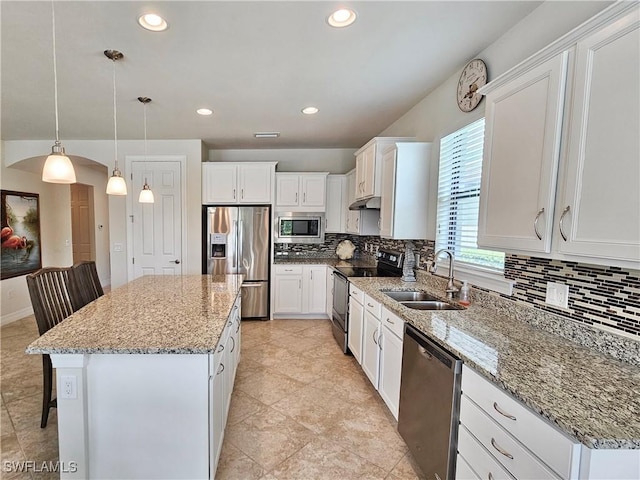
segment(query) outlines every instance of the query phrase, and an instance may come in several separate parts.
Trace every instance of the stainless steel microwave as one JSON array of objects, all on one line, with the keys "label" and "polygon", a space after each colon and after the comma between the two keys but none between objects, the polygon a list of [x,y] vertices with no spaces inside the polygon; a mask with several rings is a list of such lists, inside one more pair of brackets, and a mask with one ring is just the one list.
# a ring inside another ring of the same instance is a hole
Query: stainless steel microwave
[{"label": "stainless steel microwave", "polygon": [[296,212],[278,212],[275,224],[276,229],[275,236],[276,243],[324,243],[324,213]]}]

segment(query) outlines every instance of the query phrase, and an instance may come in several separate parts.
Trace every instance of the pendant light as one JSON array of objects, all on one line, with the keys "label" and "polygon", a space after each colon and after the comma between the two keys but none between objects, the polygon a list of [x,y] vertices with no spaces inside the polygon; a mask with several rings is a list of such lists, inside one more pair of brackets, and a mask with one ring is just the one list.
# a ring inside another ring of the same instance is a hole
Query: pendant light
[{"label": "pendant light", "polygon": [[54,83],[54,99],[55,121],[55,129],[56,139],[51,152],[45,162],[42,174],[42,179],[44,182],[65,184],[71,184],[76,182],[76,177],[74,168],[61,143],[59,137],[58,104],[57,72],[56,55],[56,36],[55,23],[54,0],[52,0],[52,24]]},{"label": "pendant light", "polygon": [[[146,164],[147,156],[147,115],[146,110],[147,104],[153,101],[147,97],[138,97],[138,100],[143,104],[144,110],[144,164]],[[154,196],[148,184],[146,174],[145,175],[145,179],[143,187],[139,195],[139,203],[154,203]]]},{"label": "pendant light", "polygon": [[113,83],[114,105],[114,133],[115,155],[115,166],[106,188],[106,193],[110,195],[127,195],[127,190],[126,183],[118,167],[117,136],[117,113],[116,90],[116,72],[115,65],[116,61],[122,59],[124,55],[120,52],[116,50],[105,50],[104,52],[105,56],[113,61]]}]

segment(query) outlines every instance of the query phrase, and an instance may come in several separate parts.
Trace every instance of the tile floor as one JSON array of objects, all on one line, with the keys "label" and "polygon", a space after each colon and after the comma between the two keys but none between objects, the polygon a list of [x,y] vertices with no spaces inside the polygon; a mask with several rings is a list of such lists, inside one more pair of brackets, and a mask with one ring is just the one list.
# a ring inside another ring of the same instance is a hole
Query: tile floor
[{"label": "tile floor", "polygon": [[[391,480],[423,478],[396,429],[396,422],[352,356],[342,355],[331,334],[330,322],[326,320],[278,320],[269,322],[242,322],[242,355],[237,374],[222,451],[216,478],[245,480],[256,479],[387,479]],[[57,460],[57,419],[55,409],[51,410],[47,429],[39,429],[42,385],[41,357],[23,354],[25,347],[38,336],[34,318],[28,317],[0,329],[1,353],[1,473],[3,479],[38,479],[58,478],[57,474],[48,472],[8,473],[4,471],[5,462],[31,460],[39,464]]]}]

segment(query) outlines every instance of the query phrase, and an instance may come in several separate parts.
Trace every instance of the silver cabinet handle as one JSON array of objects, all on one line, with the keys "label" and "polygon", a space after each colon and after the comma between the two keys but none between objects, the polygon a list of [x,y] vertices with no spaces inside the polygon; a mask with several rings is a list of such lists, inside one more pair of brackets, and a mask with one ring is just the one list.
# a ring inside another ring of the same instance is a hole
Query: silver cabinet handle
[{"label": "silver cabinet handle", "polygon": [[367,302],[368,307],[374,308],[373,307],[375,306],[371,304],[372,303]]},{"label": "silver cabinet handle", "polygon": [[244,189],[241,189],[241,199],[245,198],[244,197]]},{"label": "silver cabinet handle", "polygon": [[221,344],[218,349],[218,352],[222,352],[224,349],[224,345]]},{"label": "silver cabinet handle", "polygon": [[235,343],[235,339],[233,336],[229,338],[233,341],[233,343],[232,347],[230,351],[232,353],[235,349],[236,341]]},{"label": "silver cabinet handle", "polygon": [[169,263],[179,264],[181,263],[179,259],[177,259],[172,261]]},{"label": "silver cabinet handle", "polygon": [[513,460],[515,458],[510,453],[498,446],[494,438],[492,436],[491,440],[491,444],[498,452],[507,457]]},{"label": "silver cabinet handle", "polygon": [[488,475],[488,480],[494,480],[494,478],[491,472],[489,472]]},{"label": "silver cabinet handle", "polygon": [[395,322],[391,321],[387,316],[386,321],[387,322],[391,324],[395,324]]},{"label": "silver cabinet handle", "polygon": [[516,417],[512,415],[507,413],[503,410],[501,409],[497,403],[498,402],[494,402],[493,405],[494,408],[497,412],[505,417],[510,419],[516,421]]},{"label": "silver cabinet handle", "polygon": [[566,214],[570,211],[570,206],[567,206],[563,211],[559,221],[559,227],[560,233],[564,241],[567,241],[567,237],[565,233],[564,234],[563,223]]},{"label": "silver cabinet handle", "polygon": [[538,221],[541,215],[544,213],[545,209],[541,208],[538,212],[534,220],[533,227],[534,225],[534,231],[536,235],[539,240],[542,240],[542,237],[538,230]]},{"label": "silver cabinet handle", "polygon": [[299,280],[299,289],[301,289],[301,280]]},{"label": "silver cabinet handle", "polygon": [[298,203],[298,194],[296,191],[295,196],[295,203]]},{"label": "silver cabinet handle", "polygon": [[325,231],[328,227],[328,220],[325,216]]},{"label": "silver cabinet handle", "polygon": [[306,192],[303,192],[303,203],[306,202]]},{"label": "silver cabinet handle", "polygon": [[224,364],[221,363],[219,367],[216,375],[217,375],[223,372],[225,367],[224,368]]},{"label": "silver cabinet handle", "polygon": [[235,201],[236,197],[236,190],[234,187],[233,192],[233,198]]},{"label": "silver cabinet handle", "polygon": [[313,270],[310,270],[310,279],[313,280]]},{"label": "silver cabinet handle", "polygon": [[374,331],[373,334],[373,340],[376,345],[378,345],[378,340],[377,342],[376,335],[377,331]]}]

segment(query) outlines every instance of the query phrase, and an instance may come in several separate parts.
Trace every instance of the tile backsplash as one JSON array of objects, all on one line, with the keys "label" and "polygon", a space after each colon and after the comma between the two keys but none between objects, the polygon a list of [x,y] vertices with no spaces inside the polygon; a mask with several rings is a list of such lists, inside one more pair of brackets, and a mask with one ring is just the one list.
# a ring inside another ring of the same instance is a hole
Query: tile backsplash
[{"label": "tile backsplash", "polygon": [[[598,328],[640,340],[640,272],[618,268],[507,254],[505,261],[505,277],[516,282],[511,296],[501,295],[505,298],[559,315],[584,325],[594,326]],[[289,251],[308,256],[333,256],[338,243],[345,238],[351,240],[357,248],[356,257],[373,256],[379,247],[394,249],[402,252],[405,248],[405,240],[389,240],[374,236],[355,236],[343,234],[326,234],[324,244],[303,245],[293,244],[289,246]],[[568,309],[563,309],[544,304],[547,282],[563,283],[569,286]],[[415,250],[420,256],[418,269],[426,270],[429,262],[433,255],[435,246],[434,241],[414,240]],[[276,251],[285,251],[284,244],[276,244]]]}]

